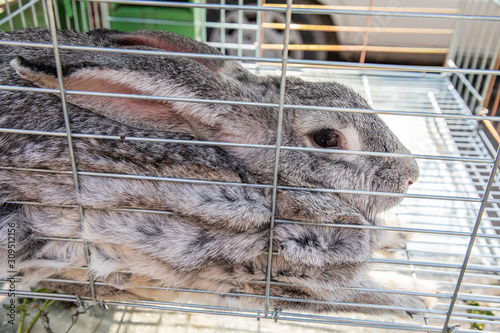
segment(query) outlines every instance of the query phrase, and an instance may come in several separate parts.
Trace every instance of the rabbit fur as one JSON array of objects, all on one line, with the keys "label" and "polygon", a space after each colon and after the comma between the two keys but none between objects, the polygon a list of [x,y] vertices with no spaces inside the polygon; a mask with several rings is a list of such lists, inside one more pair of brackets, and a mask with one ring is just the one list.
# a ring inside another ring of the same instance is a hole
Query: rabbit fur
[{"label": "rabbit fur", "polygon": [[[169,97],[161,100],[150,98],[136,99],[73,93],[65,94],[78,180],[76,191],[59,91],[25,91],[22,87],[59,88],[52,48],[1,45],[1,85],[22,88],[1,90],[0,128],[12,130],[0,132],[0,205],[0,276],[7,276],[7,229],[16,226],[16,270],[26,284],[41,284],[70,293],[89,296],[87,265],[95,280],[98,299],[144,299],[191,301],[231,307],[261,307],[264,297],[249,297],[241,294],[264,295],[271,215],[274,149],[240,146],[236,144],[274,145],[276,140],[280,78],[272,76],[255,76],[237,62],[224,59],[215,48],[168,32],[141,31],[129,33],[107,30],[84,32],[58,31],[58,44],[77,47],[59,49],[66,90]],[[375,191],[404,193],[420,174],[415,160],[408,157],[357,155],[305,150],[282,149],[279,158],[278,189],[274,213],[271,305],[278,309],[299,309],[313,311],[402,312],[392,307],[410,308],[409,313],[425,308],[426,299],[408,295],[365,291],[359,288],[410,290],[427,290],[420,282],[389,274],[378,280],[368,268],[372,252],[380,247],[380,231],[362,227],[381,224],[378,214],[398,204],[402,198],[326,191],[320,189]],[[364,99],[348,88],[335,82],[307,82],[295,77],[286,78],[285,104],[303,106],[284,109],[281,144],[287,147],[319,148],[311,137],[325,129],[334,130],[341,139],[340,149],[408,154],[409,152],[376,114],[307,109],[307,105],[334,108],[370,109]],[[51,35],[47,29],[39,28],[0,33],[0,40],[51,44]],[[189,293],[141,286],[209,290],[213,294]],[[130,53],[79,50],[77,46],[122,49]],[[62,133],[58,136],[15,133],[12,129]],[[86,239],[91,261],[85,262],[83,243],[66,239]],[[73,279],[83,284],[41,281],[47,279]],[[185,56],[161,55],[154,51],[183,52]],[[386,308],[355,306],[359,303],[384,304]],[[188,57],[189,53],[216,55],[216,58]],[[237,145],[205,144],[201,141],[229,142]],[[220,102],[191,102],[187,99],[215,100]],[[151,54],[137,54],[137,49]]]}]

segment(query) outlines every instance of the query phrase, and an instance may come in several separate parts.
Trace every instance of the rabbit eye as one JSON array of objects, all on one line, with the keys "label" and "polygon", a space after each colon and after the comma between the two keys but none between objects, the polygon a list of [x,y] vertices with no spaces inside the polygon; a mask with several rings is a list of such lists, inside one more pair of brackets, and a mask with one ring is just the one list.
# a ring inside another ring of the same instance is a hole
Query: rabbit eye
[{"label": "rabbit eye", "polygon": [[324,148],[337,149],[341,149],[341,138],[334,130],[330,129],[324,129],[315,133],[311,136],[315,144],[320,147]]}]

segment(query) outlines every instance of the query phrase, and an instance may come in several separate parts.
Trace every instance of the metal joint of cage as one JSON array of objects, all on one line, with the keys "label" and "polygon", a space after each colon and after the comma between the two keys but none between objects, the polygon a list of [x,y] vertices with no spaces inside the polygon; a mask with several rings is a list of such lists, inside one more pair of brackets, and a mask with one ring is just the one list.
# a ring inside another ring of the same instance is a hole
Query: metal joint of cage
[{"label": "metal joint of cage", "polygon": [[[334,67],[337,69],[344,69],[357,68],[365,70],[381,70],[404,71],[423,73],[456,73],[471,74],[500,75],[500,70],[473,69],[463,68],[454,68],[431,66],[399,65],[370,63],[365,63],[361,64],[357,62],[331,61],[306,60],[294,59],[287,59],[287,65],[308,65],[330,67]],[[239,56],[219,55],[192,53],[146,50],[140,50],[113,48],[91,47],[86,46],[58,45],[58,49],[115,53],[132,54],[154,56],[165,56],[182,57],[206,59],[213,59],[243,61],[262,63],[267,63],[282,64],[281,58],[270,58]],[[34,43],[29,43],[14,41],[0,41],[0,45],[47,48],[52,48],[52,44]]]},{"label": "metal joint of cage", "polygon": [[275,309],[274,309],[271,315],[271,319],[275,320],[274,321],[274,322],[278,322],[279,318],[279,316],[282,310],[277,308]]},{"label": "metal joint of cage", "polygon": [[82,307],[80,308],[84,309],[86,308],[84,302],[83,302],[78,294],[75,294],[76,299],[75,303],[77,307]]},{"label": "metal joint of cage", "polygon": [[448,325],[446,331],[446,333],[451,333],[453,332],[455,328],[461,327],[461,324],[455,324],[453,325]]}]

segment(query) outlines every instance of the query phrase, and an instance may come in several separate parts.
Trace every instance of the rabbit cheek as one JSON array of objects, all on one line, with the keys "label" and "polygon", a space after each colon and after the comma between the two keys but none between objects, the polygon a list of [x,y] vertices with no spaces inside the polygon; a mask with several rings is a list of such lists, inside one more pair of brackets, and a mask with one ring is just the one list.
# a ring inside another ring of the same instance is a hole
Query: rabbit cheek
[{"label": "rabbit cheek", "polygon": [[358,132],[354,126],[347,126],[340,131],[344,138],[344,143],[342,147],[343,149],[350,150],[355,150],[357,151],[362,149],[362,145],[360,140],[360,136]]},{"label": "rabbit cheek", "polygon": [[[414,159],[408,158],[390,158],[381,159],[374,157],[368,159],[372,167],[372,171],[367,178],[370,184],[367,190],[371,191],[401,194],[407,192],[410,184],[417,180],[419,174],[418,167]],[[384,211],[398,205],[403,199],[402,197],[392,196],[369,196],[369,205],[375,213]]]}]

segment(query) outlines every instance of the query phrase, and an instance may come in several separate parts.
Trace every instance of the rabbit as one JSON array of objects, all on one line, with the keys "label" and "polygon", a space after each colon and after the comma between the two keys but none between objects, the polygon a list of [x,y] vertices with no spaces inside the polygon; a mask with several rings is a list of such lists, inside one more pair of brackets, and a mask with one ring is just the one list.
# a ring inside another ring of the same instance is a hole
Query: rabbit
[{"label": "rabbit", "polygon": [[[5,44],[1,46],[1,86],[0,137],[0,205],[0,251],[6,253],[8,226],[16,226],[16,269],[26,284],[41,284],[69,293],[89,297],[88,272],[95,276],[97,297],[106,300],[144,299],[189,301],[238,308],[262,308],[268,256],[272,251],[270,301],[275,309],[296,309],[308,311],[358,311],[371,314],[386,312],[396,314],[419,312],[431,303],[427,297],[369,291],[364,289],[433,290],[428,284],[396,275],[379,278],[368,269],[372,253],[383,245],[381,231],[368,228],[383,223],[379,215],[401,202],[401,196],[384,196],[352,193],[346,190],[404,193],[419,176],[418,165],[404,146],[376,114],[347,112],[340,109],[371,109],[363,98],[346,86],[333,82],[310,82],[287,76],[284,100],[286,107],[283,114],[276,197],[273,207],[273,184],[279,108],[280,77],[254,75],[235,61],[225,59],[216,48],[168,32],[96,30],[85,33],[58,31],[58,44],[77,46],[59,49],[65,90],[142,95],[137,99],[67,92],[67,110],[75,158],[72,162],[60,96],[57,69],[52,49]],[[0,33],[1,41],[52,43],[49,29],[39,28]],[[401,156],[342,154],[343,150],[404,154]],[[0,256],[0,277],[10,270],[5,255]],[[90,260],[86,263],[84,244],[77,239],[87,240]],[[170,288],[202,290],[209,293],[181,292]],[[156,51],[182,52],[182,55],[163,55]],[[82,283],[65,283],[53,279],[72,279]],[[100,48],[92,50],[78,50],[78,45]],[[356,305],[352,303],[381,304],[385,307]],[[33,135],[15,130],[38,131]],[[311,106],[322,106],[332,110],[315,109]],[[44,92],[24,88],[41,87]],[[74,178],[72,165],[79,171]],[[297,151],[286,147],[306,148]]]}]

